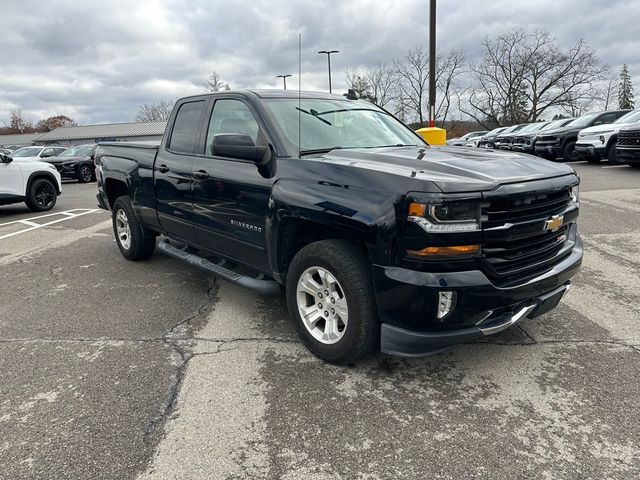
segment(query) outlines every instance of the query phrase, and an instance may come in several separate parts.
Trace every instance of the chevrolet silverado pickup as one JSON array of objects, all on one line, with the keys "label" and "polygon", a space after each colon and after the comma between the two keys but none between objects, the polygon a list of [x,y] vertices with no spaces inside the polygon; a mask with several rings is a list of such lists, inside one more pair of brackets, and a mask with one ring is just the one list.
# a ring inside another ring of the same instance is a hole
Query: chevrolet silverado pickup
[{"label": "chevrolet silverado pickup", "polygon": [[310,351],[328,362],[348,364],[377,351],[404,356],[428,355],[502,331],[528,317],[532,319],[556,307],[581,263],[584,248],[576,230],[579,207],[579,179],[571,167],[526,155],[461,147],[431,147],[388,112],[366,101],[327,94],[289,91],[254,90],[216,93],[184,98],[176,103],[160,144],[102,143],[96,153],[99,207],[111,210],[116,243],[127,260],[146,260],[156,249],[224,279],[279,298],[283,291],[295,330]]}]

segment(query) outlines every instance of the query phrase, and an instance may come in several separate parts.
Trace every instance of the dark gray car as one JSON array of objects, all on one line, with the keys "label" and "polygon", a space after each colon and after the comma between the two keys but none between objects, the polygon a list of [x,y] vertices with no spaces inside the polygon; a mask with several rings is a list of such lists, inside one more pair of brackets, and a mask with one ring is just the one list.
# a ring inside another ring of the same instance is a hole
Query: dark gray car
[{"label": "dark gray car", "polygon": [[94,157],[97,145],[95,144],[87,144],[83,145],[77,145],[68,149],[58,156],[50,157],[42,160],[54,165],[62,177],[66,179],[76,179],[81,183],[91,182],[96,180],[95,174]]}]

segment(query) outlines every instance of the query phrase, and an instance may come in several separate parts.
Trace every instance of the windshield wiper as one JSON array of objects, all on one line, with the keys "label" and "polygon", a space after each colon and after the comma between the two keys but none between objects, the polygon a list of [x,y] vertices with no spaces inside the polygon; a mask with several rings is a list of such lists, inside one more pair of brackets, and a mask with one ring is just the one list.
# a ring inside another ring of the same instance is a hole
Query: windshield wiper
[{"label": "windshield wiper", "polygon": [[295,107],[296,109],[297,110],[308,115],[312,116],[322,122],[332,127],[332,123],[318,116],[319,114],[316,110],[312,109],[309,111],[302,109],[298,107]]},{"label": "windshield wiper", "polygon": [[418,146],[417,144],[399,144],[382,145],[370,147],[365,147],[368,148],[384,148],[399,147]]},{"label": "windshield wiper", "polygon": [[327,148],[316,149],[302,150],[300,151],[300,155],[320,154],[329,152],[336,149],[342,149],[342,147],[340,146],[333,146],[335,147]]}]

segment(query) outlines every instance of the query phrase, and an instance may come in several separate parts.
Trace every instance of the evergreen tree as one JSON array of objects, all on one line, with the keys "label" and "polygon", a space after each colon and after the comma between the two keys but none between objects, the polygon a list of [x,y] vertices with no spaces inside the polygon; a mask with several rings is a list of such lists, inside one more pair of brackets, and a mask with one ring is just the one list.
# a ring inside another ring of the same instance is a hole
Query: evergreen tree
[{"label": "evergreen tree", "polygon": [[620,109],[634,109],[634,99],[633,86],[631,81],[631,77],[628,70],[628,65],[624,64],[621,71],[620,76],[620,80],[618,94],[618,103]]}]

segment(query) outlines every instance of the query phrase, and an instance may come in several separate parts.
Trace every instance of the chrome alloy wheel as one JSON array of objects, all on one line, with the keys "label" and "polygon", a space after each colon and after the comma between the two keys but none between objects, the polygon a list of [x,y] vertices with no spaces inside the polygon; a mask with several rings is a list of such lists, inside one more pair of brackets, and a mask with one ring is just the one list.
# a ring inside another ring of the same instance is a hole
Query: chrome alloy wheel
[{"label": "chrome alloy wheel", "polygon": [[348,310],[346,297],[343,289],[334,275],[323,267],[314,266],[305,270],[299,278],[296,289],[296,296],[298,311],[307,330],[315,339],[324,344],[334,344],[341,340],[345,334],[348,322]]},{"label": "chrome alloy wheel", "polygon": [[124,250],[129,250],[131,245],[131,233],[128,218],[123,209],[119,209],[116,214],[116,228],[117,234],[120,244]]}]

